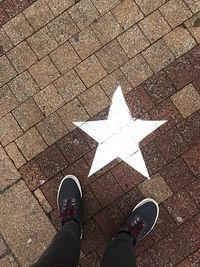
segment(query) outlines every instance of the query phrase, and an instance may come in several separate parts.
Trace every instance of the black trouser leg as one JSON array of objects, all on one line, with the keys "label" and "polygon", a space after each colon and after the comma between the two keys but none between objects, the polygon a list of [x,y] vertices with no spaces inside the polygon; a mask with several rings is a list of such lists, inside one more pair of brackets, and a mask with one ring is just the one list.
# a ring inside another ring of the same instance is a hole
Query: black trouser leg
[{"label": "black trouser leg", "polygon": [[31,265],[31,267],[77,267],[79,262],[80,252],[80,239],[81,231],[80,227],[77,223],[73,221],[70,221],[65,223],[64,227],[56,234],[52,241],[50,245],[46,250],[41,256],[35,264]]},{"label": "black trouser leg", "polygon": [[106,249],[103,257],[101,267],[136,267],[135,251],[134,250],[133,243],[133,239],[128,233],[122,232],[117,235],[113,240],[111,240]]}]

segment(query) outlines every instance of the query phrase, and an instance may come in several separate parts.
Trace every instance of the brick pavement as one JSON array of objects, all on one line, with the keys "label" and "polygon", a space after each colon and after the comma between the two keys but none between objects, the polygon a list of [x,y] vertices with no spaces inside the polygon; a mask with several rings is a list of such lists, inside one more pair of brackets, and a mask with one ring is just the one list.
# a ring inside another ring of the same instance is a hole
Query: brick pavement
[{"label": "brick pavement", "polygon": [[[106,244],[131,208],[144,197],[154,197],[160,204],[160,214],[157,225],[150,235],[139,246],[137,252],[138,266],[199,266],[200,244],[200,181],[200,16],[200,2],[196,0],[152,0],[112,0],[108,1],[88,0],[0,0],[0,136],[1,206],[3,217],[0,224],[2,234],[0,248],[0,266],[28,266],[47,246],[57,227],[58,217],[55,200],[58,184],[64,175],[72,173],[78,176],[84,189],[85,204],[84,225],[80,266],[99,266],[99,262]],[[145,119],[167,119],[168,122],[142,141],[140,145],[149,171],[151,175],[151,180],[147,180],[123,162],[115,160],[92,176],[87,177],[94,155],[97,144],[88,136],[73,126],[72,121],[106,119],[109,103],[118,83],[120,83],[133,116]]]}]

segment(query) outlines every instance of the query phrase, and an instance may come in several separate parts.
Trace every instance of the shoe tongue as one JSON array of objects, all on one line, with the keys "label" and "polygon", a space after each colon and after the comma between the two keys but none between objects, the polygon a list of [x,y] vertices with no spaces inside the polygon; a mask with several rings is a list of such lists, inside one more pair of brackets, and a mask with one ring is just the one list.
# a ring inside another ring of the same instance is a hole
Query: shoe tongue
[{"label": "shoe tongue", "polygon": [[63,218],[66,217],[72,217],[74,214],[74,207],[72,203],[72,199],[68,199],[70,200],[64,200],[64,201],[61,208],[61,215]]}]

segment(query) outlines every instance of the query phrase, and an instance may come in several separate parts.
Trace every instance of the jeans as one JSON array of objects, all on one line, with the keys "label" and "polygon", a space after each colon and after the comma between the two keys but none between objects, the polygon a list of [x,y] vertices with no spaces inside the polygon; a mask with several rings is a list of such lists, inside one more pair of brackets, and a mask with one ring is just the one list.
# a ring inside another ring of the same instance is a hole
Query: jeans
[{"label": "jeans", "polygon": [[[80,239],[81,232],[80,227],[77,223],[73,221],[68,221],[64,226],[55,236],[52,241],[50,245],[46,250],[41,256],[36,263],[30,266],[32,267],[77,267],[79,262],[81,244]],[[135,267],[136,265],[135,254],[133,246],[133,238],[127,233],[123,232],[116,235],[114,239],[110,241],[106,249],[101,263],[101,267]]]}]

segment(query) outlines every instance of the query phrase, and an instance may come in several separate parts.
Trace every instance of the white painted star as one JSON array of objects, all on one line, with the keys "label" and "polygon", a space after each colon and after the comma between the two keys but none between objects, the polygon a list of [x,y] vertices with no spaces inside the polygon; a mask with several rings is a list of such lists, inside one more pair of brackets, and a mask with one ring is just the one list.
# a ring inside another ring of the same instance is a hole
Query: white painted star
[{"label": "white painted star", "polygon": [[149,179],[149,174],[144,161],[141,151],[139,147],[139,142],[156,129],[167,121],[150,121],[138,119],[133,118],[128,107],[126,103],[120,86],[119,85],[116,91],[113,96],[107,120],[92,121],[84,122],[75,122],[73,123],[85,132],[98,142],[98,146],[96,152],[91,169],[90,168],[89,176],[93,174],[102,168],[110,162],[116,158],[120,158],[128,164]]}]

